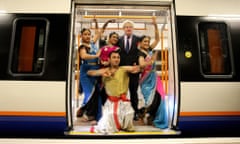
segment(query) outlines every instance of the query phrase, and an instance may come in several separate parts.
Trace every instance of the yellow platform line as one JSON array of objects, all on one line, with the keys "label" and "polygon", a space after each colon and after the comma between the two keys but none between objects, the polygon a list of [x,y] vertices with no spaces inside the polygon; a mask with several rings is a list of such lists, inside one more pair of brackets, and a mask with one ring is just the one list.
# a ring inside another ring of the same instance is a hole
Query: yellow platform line
[{"label": "yellow platform line", "polygon": [[[176,135],[180,134],[180,132],[172,130],[170,131],[165,131],[151,132],[147,131],[143,132],[124,132],[122,131],[114,133],[108,134],[106,135]],[[104,134],[97,133],[85,132],[81,132],[71,131],[70,130],[69,135],[102,135]]]}]

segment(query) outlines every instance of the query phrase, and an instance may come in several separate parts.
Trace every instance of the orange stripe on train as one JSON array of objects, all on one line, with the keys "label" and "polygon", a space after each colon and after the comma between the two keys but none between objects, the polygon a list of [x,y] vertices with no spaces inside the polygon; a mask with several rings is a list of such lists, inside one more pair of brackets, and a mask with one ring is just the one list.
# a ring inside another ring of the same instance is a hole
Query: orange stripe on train
[{"label": "orange stripe on train", "polygon": [[30,111],[32,112],[22,111],[0,111],[0,116],[49,116],[58,117],[56,116],[66,117],[66,112],[34,112]]},{"label": "orange stripe on train", "polygon": [[232,111],[224,112],[226,111],[222,112],[216,111],[213,111],[209,112],[180,112],[180,116],[240,116],[240,111],[235,111],[237,112]]}]

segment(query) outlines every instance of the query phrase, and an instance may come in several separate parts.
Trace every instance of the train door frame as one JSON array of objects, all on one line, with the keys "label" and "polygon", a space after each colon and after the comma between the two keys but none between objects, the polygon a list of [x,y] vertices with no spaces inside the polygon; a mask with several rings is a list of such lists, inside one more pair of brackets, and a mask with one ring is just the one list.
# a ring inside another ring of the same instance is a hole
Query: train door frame
[{"label": "train door frame", "polygon": [[[178,81],[178,70],[177,66],[176,49],[176,44],[175,21],[175,12],[174,3],[170,0],[164,0],[160,2],[156,1],[148,3],[148,6],[160,6],[164,5],[164,6],[168,5],[170,7],[169,9],[170,13],[168,27],[172,30],[168,31],[168,35],[171,35],[171,39],[168,43],[170,46],[172,51],[170,56],[172,57],[172,61],[171,62],[167,67],[171,66],[172,76],[173,77],[169,80],[173,83],[170,87],[173,100],[171,100],[171,105],[172,109],[171,110],[172,115],[170,119],[169,129],[170,128],[175,130],[177,126],[177,122],[178,114],[180,108],[179,104]],[[73,130],[74,128],[74,124],[73,120],[75,115],[76,115],[73,110],[74,104],[73,100],[76,94],[75,75],[76,63],[74,62],[76,57],[76,47],[77,49],[76,41],[79,39],[74,38],[75,20],[76,5],[91,5],[100,6],[109,5],[108,2],[101,2],[101,3],[97,1],[86,2],[86,1],[73,0],[72,3],[72,18],[71,23],[72,21],[71,28],[71,50],[72,54],[70,55],[69,56],[69,61],[73,62],[72,63],[68,65],[74,68],[72,70],[69,66],[69,69],[71,69],[71,74],[73,74],[69,76],[69,80],[71,80],[71,84],[70,89],[68,92],[71,93],[71,97],[68,97],[68,124],[69,130]],[[117,1],[115,1],[111,4],[117,6],[117,5],[122,4],[122,0],[121,2]],[[128,5],[130,3],[135,3],[132,1],[123,1],[124,5]],[[144,5],[146,1],[140,1],[138,5],[136,6],[142,6]]]}]

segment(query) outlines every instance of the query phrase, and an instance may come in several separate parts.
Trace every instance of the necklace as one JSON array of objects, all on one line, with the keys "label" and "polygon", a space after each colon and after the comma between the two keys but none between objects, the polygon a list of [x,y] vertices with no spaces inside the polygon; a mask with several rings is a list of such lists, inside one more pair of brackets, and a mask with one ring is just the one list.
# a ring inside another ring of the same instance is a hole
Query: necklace
[{"label": "necklace", "polygon": [[119,68],[109,68],[109,71],[111,75],[112,77],[118,69]]}]

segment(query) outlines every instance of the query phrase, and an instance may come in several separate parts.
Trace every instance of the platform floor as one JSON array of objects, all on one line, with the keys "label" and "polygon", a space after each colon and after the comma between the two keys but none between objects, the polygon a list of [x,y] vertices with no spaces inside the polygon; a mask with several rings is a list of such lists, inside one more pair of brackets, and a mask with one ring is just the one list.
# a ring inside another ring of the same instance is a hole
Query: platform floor
[{"label": "platform floor", "polygon": [[19,138],[19,139],[14,138],[10,139],[0,139],[0,144],[162,144],[160,143],[165,144],[240,144],[240,138],[234,137],[230,138],[182,138],[162,139],[91,139],[93,140],[87,139],[25,139],[27,138],[23,139]]}]

